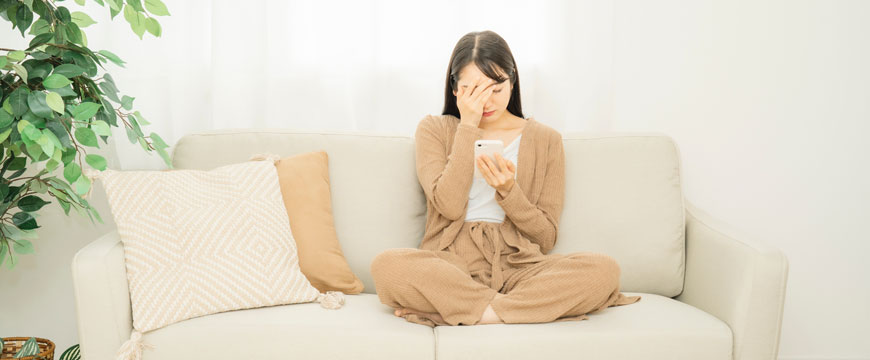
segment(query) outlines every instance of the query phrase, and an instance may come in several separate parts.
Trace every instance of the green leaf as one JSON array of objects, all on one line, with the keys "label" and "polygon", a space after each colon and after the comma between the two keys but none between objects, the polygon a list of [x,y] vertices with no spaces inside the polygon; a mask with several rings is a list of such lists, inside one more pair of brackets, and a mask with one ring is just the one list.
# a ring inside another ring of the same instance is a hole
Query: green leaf
[{"label": "green leaf", "polygon": [[138,12],[142,12],[146,10],[142,7],[141,0],[126,0],[127,5],[128,4],[134,9]]},{"label": "green leaf", "polygon": [[106,122],[101,120],[97,120],[97,121],[92,122],[92,128],[96,135],[103,136],[111,136],[111,130],[109,124]]},{"label": "green leaf", "polygon": [[[50,159],[46,162],[45,169],[45,170],[49,172],[53,172],[61,163],[61,159],[62,149],[60,148],[56,148]],[[34,191],[36,191],[35,188]]]},{"label": "green leaf", "polygon": [[106,57],[106,58],[114,63],[119,66],[124,67],[125,62],[116,55],[113,53],[107,50],[102,50],[98,51],[98,53]]},{"label": "green leaf", "polygon": [[165,148],[169,147],[168,146],[162,138],[157,134],[153,132],[149,135],[152,141],[152,143],[156,149]]},{"label": "green leaf", "polygon": [[50,33],[41,33],[43,34],[36,35],[30,42],[28,46],[28,49],[32,49],[43,44],[45,44],[52,40],[54,36],[54,34]]},{"label": "green leaf", "polygon": [[79,26],[77,27],[83,28],[97,23],[91,17],[83,12],[79,11],[71,12],[71,17],[73,22]]},{"label": "green leaf", "polygon": [[44,51],[35,50],[30,52],[30,57],[31,57],[37,60],[43,60],[51,58],[51,54],[47,53]]},{"label": "green leaf", "polygon": [[89,46],[88,45],[87,37],[85,31],[80,29],[80,33],[82,41],[81,40],[81,44],[85,47]]},{"label": "green leaf", "polygon": [[33,13],[31,9],[22,6],[17,9],[16,16],[16,25],[19,29],[22,35],[23,36],[33,20]]},{"label": "green leaf", "polygon": [[144,17],[141,13],[134,9],[134,7],[128,4],[129,5],[125,5],[123,10],[125,19],[130,25],[132,30],[136,34],[141,38],[145,31]]},{"label": "green leaf", "polygon": [[48,105],[46,101],[46,94],[41,91],[34,91],[29,94],[28,99],[28,105],[31,111],[36,115],[40,117],[47,118],[52,118],[53,114],[52,110]]},{"label": "green leaf", "polygon": [[[7,242],[2,240],[0,240],[0,265],[2,265],[5,260],[6,255],[7,251]],[[0,349],[3,349],[3,342],[1,337],[0,340]]]},{"label": "green leaf", "polygon": [[41,198],[35,195],[29,195],[22,198],[18,201],[17,205],[20,209],[24,211],[31,212],[37,211],[45,205],[50,203],[45,201]]},{"label": "green leaf", "polygon": [[41,132],[42,135],[35,142],[42,148],[42,152],[47,155],[51,156],[54,152],[55,148],[55,145],[49,137],[50,131],[45,132]]},{"label": "green leaf", "polygon": [[73,162],[77,153],[76,149],[71,147],[68,147],[64,149],[62,156],[62,160],[63,164],[67,165]]},{"label": "green leaf", "polygon": [[56,93],[58,92],[49,91],[46,97],[46,102],[49,107],[56,112],[62,115],[64,112],[64,103],[60,94]]},{"label": "green leaf", "polygon": [[24,342],[21,348],[14,356],[16,358],[20,358],[28,356],[32,356],[38,354],[38,345],[35,338],[31,336],[31,338]]},{"label": "green leaf", "polygon": [[126,133],[130,142],[134,144],[138,142],[138,135],[132,128],[128,127],[124,127]]},{"label": "green leaf", "polygon": [[18,254],[30,254],[34,252],[33,246],[31,241],[24,239],[19,239],[21,240],[16,240],[13,246],[14,251]]},{"label": "green leaf", "polygon": [[68,78],[72,78],[73,77],[82,75],[86,71],[81,67],[74,64],[63,64],[54,68],[53,73],[54,74],[62,75]]},{"label": "green leaf", "polygon": [[106,162],[105,158],[99,155],[93,154],[87,154],[85,159],[88,164],[92,167],[96,169],[101,171],[106,169]]},{"label": "green leaf", "polygon": [[140,124],[145,125],[149,125],[150,123],[143,117],[139,111],[135,111],[133,114],[139,122]]},{"label": "green leaf", "polygon": [[8,165],[8,170],[15,170],[24,169],[24,168],[26,164],[26,158],[24,157],[15,157],[10,163],[9,167]]},{"label": "green leaf", "polygon": [[28,59],[21,64],[23,65],[28,72],[29,82],[37,78],[43,79],[49,75],[52,72],[53,68],[52,64],[48,62],[32,59]]},{"label": "green leaf", "polygon": [[[120,13],[120,10],[114,8],[110,8],[110,12],[111,18],[112,19]],[[116,1],[110,0],[108,0],[110,4],[115,2]]]},{"label": "green leaf", "polygon": [[135,27],[131,22],[131,27],[135,34],[142,40],[143,36],[147,29],[146,26],[146,18],[143,13],[137,11],[137,21]]},{"label": "green leaf", "polygon": [[77,97],[78,95],[79,94],[75,93],[71,85],[70,85],[60,88],[52,89],[52,92],[56,92],[57,93],[62,97]]},{"label": "green leaf", "polygon": [[49,59],[52,55],[49,54],[43,51],[35,50],[30,53],[30,56],[34,58],[34,59],[41,60]]},{"label": "green leaf", "polygon": [[23,119],[18,122],[17,127],[18,131],[25,143],[30,144],[34,142],[43,135],[42,133],[28,121]]},{"label": "green leaf", "polygon": [[147,31],[156,37],[160,37],[162,32],[162,29],[159,23],[155,18],[150,17],[145,19],[145,27]]},{"label": "green leaf", "polygon": [[128,110],[132,110],[132,104],[135,98],[130,96],[124,95],[121,100],[121,104],[124,109]]},{"label": "green leaf", "polygon": [[0,56],[0,68],[1,68],[5,67],[8,62],[8,58],[5,56]]},{"label": "green leaf", "polygon": [[115,111],[105,97],[101,101],[103,105],[101,112],[103,116],[98,115],[98,119],[104,120],[112,126],[117,126],[117,115]]},{"label": "green leaf", "polygon": [[[74,63],[79,66],[85,69],[86,73],[91,77],[96,76],[98,70],[96,62],[92,59],[89,52],[87,57],[78,52],[74,51],[63,51],[62,58],[65,63]],[[76,47],[76,45],[68,44],[68,46],[72,47]]]},{"label": "green leaf", "polygon": [[13,62],[18,62],[24,59],[26,55],[25,51],[16,50],[15,51],[11,51],[7,54],[7,58]]},{"label": "green leaf", "polygon": [[34,35],[38,35],[50,32],[51,30],[49,24],[46,20],[40,18],[32,24],[30,29],[29,34]]},{"label": "green leaf", "polygon": [[66,76],[56,73],[54,73],[45,78],[43,82],[44,88],[60,88],[73,83]]},{"label": "green leaf", "polygon": [[85,5],[85,0],[75,0],[75,1],[78,5],[83,6]]},{"label": "green leaf", "polygon": [[55,13],[56,15],[62,23],[70,23],[72,19],[69,11],[66,7],[60,6],[56,9]]},{"label": "green leaf", "polygon": [[71,142],[64,126],[60,121],[50,120],[45,123],[45,130],[52,132],[59,141],[61,145],[60,144],[59,148],[67,148],[71,147]]},{"label": "green leaf", "polygon": [[83,45],[82,31],[75,22],[71,22],[65,25],[64,33],[70,42]]},{"label": "green leaf", "polygon": [[80,360],[80,344],[75,344],[64,351],[58,359],[59,360]]},{"label": "green leaf", "polygon": [[74,107],[71,112],[75,120],[81,121],[85,121],[93,117],[100,109],[101,105],[96,103],[90,102],[82,102]]},{"label": "green leaf", "polygon": [[4,129],[10,125],[12,123],[13,119],[12,115],[8,113],[5,109],[0,109],[0,129]]},{"label": "green leaf", "polygon": [[66,201],[60,200],[59,201],[59,202],[62,208],[64,209],[65,215],[69,215],[70,205],[70,203]]},{"label": "green leaf", "polygon": [[80,176],[74,184],[75,190],[76,193],[81,196],[87,193],[87,192],[91,185],[90,179],[87,178],[89,177],[84,176]]},{"label": "green leaf", "polygon": [[104,95],[116,103],[120,103],[120,98],[118,98],[118,90],[112,82],[104,81],[98,84],[99,88],[103,91]]},{"label": "green leaf", "polygon": [[78,179],[81,174],[81,169],[78,164],[74,162],[70,162],[70,163],[64,166],[63,176],[71,185]]},{"label": "green leaf", "polygon": [[25,83],[28,81],[28,75],[27,71],[22,65],[14,63],[12,63],[11,66],[15,71],[21,78]]},{"label": "green leaf", "polygon": [[74,135],[75,137],[82,145],[94,147],[98,147],[97,139],[95,134],[90,128],[84,127],[76,128]]},{"label": "green leaf", "polygon": [[20,86],[9,95],[9,103],[12,108],[12,113],[14,117],[21,117],[26,113],[28,109],[27,100],[30,90],[24,86]]},{"label": "green leaf", "polygon": [[164,149],[166,148],[156,148],[156,150],[161,157],[170,169],[172,166],[171,159],[169,153]]},{"label": "green leaf", "polygon": [[30,183],[30,189],[35,192],[42,194],[45,194],[47,191],[47,185],[42,181],[34,181]]},{"label": "green leaf", "polygon": [[166,16],[170,15],[164,3],[160,0],[145,0],[145,9],[150,13],[157,16]]},{"label": "green leaf", "polygon": [[10,126],[10,128],[2,132],[0,132],[0,143],[1,143],[7,139],[11,133],[12,132],[12,128]]},{"label": "green leaf", "polygon": [[39,143],[34,142],[30,144],[25,145],[26,153],[32,160],[32,162],[39,162],[43,154],[42,148]]},{"label": "green leaf", "polygon": [[139,137],[138,139],[137,137],[137,141],[140,145],[144,151],[150,151],[150,149],[147,142],[144,138]]},{"label": "green leaf", "polygon": [[20,229],[24,230],[28,230],[37,228],[38,226],[35,220],[32,215],[26,212],[20,212],[13,215],[12,219],[14,225]]}]

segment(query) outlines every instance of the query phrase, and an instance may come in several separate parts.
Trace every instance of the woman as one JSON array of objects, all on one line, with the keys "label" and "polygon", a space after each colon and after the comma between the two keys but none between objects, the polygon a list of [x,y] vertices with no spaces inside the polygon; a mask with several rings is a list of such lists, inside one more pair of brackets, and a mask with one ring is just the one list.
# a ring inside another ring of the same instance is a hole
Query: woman
[{"label": "woman", "polygon": [[[548,254],[555,244],[564,200],[564,151],[560,133],[530,117],[524,119],[521,108],[519,78],[515,61],[506,42],[493,31],[471,32],[462,37],[453,50],[447,73],[444,110],[441,116],[425,116],[416,129],[416,171],[427,199],[427,219],[425,232],[419,248],[390,249],[376,256],[371,265],[376,291],[382,303],[395,308],[394,314],[412,322],[430,326],[505,323],[533,323],[587,319],[587,314],[612,306],[631,304],[640,300],[640,296],[627,297],[619,291],[620,268],[612,257],[599,253]],[[473,143],[479,139],[499,139],[505,143],[504,156],[474,158]],[[483,179],[473,178],[474,166],[480,170]]]}]

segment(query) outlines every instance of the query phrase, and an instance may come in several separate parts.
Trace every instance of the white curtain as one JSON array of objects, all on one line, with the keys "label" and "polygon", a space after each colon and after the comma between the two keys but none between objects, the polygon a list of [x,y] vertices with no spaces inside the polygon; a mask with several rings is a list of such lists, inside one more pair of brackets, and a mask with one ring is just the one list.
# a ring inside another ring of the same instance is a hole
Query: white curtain
[{"label": "white curtain", "polygon": [[[389,0],[320,1],[249,0],[245,1],[165,0],[172,16],[159,18],[164,32],[159,39],[146,33],[144,40],[138,39],[120,14],[110,22],[107,9],[88,1],[84,9],[99,23],[85,28],[91,49],[109,49],[126,61],[126,69],[108,65],[121,92],[135,97],[134,105],[151,123],[145,130],[157,132],[171,145],[184,134],[226,128],[271,128],[355,131],[412,136],[418,122],[425,114],[439,114],[443,105],[444,82],[449,58],[457,40],[470,31],[493,30],[506,39],[518,64],[524,113],[561,131],[605,129],[609,127],[611,94],[611,1],[423,1]],[[122,130],[115,129],[117,158],[121,169],[156,169],[165,167],[157,155],[147,156],[138,145],[128,143]],[[64,2],[72,10],[83,10],[73,2]],[[4,40],[13,33],[4,31]]]}]

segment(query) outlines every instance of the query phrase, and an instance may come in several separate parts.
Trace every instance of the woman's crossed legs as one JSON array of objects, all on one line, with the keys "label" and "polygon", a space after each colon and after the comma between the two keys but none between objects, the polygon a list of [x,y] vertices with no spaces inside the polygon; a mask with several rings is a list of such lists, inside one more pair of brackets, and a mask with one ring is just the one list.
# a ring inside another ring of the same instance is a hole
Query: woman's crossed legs
[{"label": "woman's crossed legs", "polygon": [[619,267],[614,259],[604,254],[587,252],[557,255],[533,265],[527,271],[513,271],[508,276],[504,294],[477,282],[472,278],[465,262],[460,256],[446,251],[434,251],[411,248],[388,249],[372,260],[371,269],[377,293],[382,303],[396,309],[395,314],[409,321],[430,326],[441,325],[463,325],[505,323],[534,323],[564,320],[581,320],[587,318],[585,314],[613,306],[638,301],[640,297],[625,298],[619,291]]}]

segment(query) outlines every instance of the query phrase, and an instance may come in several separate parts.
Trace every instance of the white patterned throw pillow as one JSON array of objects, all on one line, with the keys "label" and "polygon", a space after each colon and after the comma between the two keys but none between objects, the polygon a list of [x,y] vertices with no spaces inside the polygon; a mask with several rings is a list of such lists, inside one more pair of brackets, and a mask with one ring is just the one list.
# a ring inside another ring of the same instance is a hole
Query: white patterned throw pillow
[{"label": "white patterned throw pillow", "polygon": [[329,294],[329,301],[313,287],[299,268],[296,245],[292,235],[273,159],[224,166],[211,170],[125,171],[106,170],[100,173],[88,172],[90,176],[102,180],[124,249],[134,328],[131,337],[118,352],[119,358],[139,358],[143,347],[151,347],[140,340],[143,333],[190,318],[227,311],[268,306],[318,301],[325,307],[338,308],[344,299],[335,305],[335,297],[341,294]]}]

